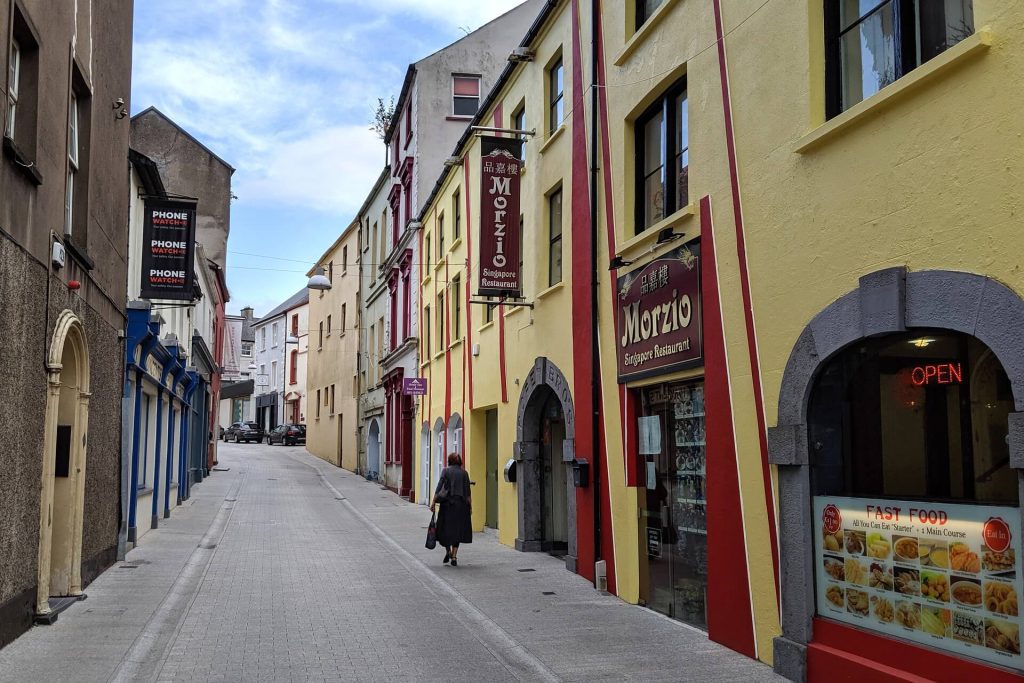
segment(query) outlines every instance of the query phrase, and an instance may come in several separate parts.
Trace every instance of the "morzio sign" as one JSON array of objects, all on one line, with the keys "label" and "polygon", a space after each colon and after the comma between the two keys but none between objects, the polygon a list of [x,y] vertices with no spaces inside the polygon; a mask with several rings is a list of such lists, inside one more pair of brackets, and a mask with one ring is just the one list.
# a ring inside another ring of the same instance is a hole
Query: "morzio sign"
[{"label": "morzio sign", "polygon": [[702,328],[700,290],[700,268],[699,247],[684,245],[617,279],[618,326],[616,338],[619,383],[674,371],[702,362]]},{"label": "morzio sign", "polygon": [[162,299],[193,300],[195,224],[196,203],[158,199],[145,199],[144,211],[142,267],[140,296],[144,299]]},{"label": "morzio sign", "polygon": [[520,222],[520,158],[522,141],[514,138],[481,137],[481,220],[479,250],[480,265],[478,285],[478,294],[484,296],[519,296],[521,292],[521,275],[519,266]]}]

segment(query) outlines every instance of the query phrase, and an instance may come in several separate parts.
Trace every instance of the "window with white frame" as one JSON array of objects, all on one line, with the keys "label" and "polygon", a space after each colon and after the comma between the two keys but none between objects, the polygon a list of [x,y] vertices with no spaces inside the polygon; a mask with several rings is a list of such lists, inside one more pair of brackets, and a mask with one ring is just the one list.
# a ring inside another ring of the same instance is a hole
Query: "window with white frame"
[{"label": "window with white frame", "polygon": [[475,115],[478,111],[480,98],[480,77],[475,75],[453,75],[453,115],[470,117]]},{"label": "window with white frame", "polygon": [[66,186],[64,233],[71,234],[73,226],[76,176],[79,169],[79,116],[78,99],[73,92],[70,97],[68,125],[68,164]]},{"label": "window with white frame", "polygon": [[261,335],[261,351],[265,351],[267,347],[266,343],[267,341],[267,332],[265,327],[260,329]]},{"label": "window with white frame", "polygon": [[278,342],[279,334],[278,323],[274,322],[272,326],[272,347],[278,347]]},{"label": "window with white frame", "polygon": [[15,126],[21,74],[21,51],[18,43],[16,40],[11,43],[11,51],[9,63],[8,90],[8,100],[7,117],[4,136],[14,139],[15,130]]},{"label": "window with white frame", "polygon": [[277,383],[277,365],[278,365],[276,361],[271,361],[271,386],[276,387]]},{"label": "window with white frame", "polygon": [[244,357],[252,357],[253,343],[251,342],[242,342],[241,347],[241,355]]},{"label": "window with white frame", "polygon": [[560,126],[564,118],[564,68],[563,61],[560,56],[548,70],[548,87],[549,91],[548,106],[548,134],[554,133]]}]

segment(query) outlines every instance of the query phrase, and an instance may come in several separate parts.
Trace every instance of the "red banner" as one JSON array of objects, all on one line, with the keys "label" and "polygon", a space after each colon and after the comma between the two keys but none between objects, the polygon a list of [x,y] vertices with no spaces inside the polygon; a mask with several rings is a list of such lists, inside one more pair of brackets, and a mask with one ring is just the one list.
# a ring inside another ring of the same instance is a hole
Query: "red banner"
[{"label": "red banner", "polygon": [[700,282],[699,245],[681,246],[642,267],[619,278],[617,283],[618,327],[616,341],[619,383],[675,371],[702,362],[702,330]]},{"label": "red banner", "polygon": [[483,296],[518,297],[521,293],[520,255],[520,198],[521,140],[516,138],[481,137],[481,218],[480,222],[478,294]]}]

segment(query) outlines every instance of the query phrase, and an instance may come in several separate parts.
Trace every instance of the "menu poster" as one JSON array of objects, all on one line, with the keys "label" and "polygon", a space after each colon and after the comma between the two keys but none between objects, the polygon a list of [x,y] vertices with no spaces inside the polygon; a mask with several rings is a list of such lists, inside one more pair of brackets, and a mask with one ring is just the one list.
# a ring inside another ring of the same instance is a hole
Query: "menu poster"
[{"label": "menu poster", "polygon": [[814,498],[816,584],[816,599],[818,615],[950,652],[983,660],[1006,667],[1024,670],[1020,639],[1020,597],[1022,593],[1020,509],[1011,507],[935,504],[910,501],[820,496]]}]

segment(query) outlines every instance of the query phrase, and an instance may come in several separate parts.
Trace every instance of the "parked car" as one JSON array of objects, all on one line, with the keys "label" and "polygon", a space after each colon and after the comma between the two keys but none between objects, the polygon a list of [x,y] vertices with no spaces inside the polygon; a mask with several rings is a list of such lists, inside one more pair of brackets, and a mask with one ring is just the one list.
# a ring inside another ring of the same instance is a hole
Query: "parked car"
[{"label": "parked car", "polygon": [[295,424],[282,424],[270,431],[266,437],[266,442],[269,446],[275,443],[280,443],[287,445],[305,444],[306,436],[306,429],[305,425]]},{"label": "parked car", "polygon": [[228,427],[224,432],[223,437],[225,441],[229,441],[234,440],[235,443],[240,443],[259,442],[263,440],[265,433],[258,423],[252,422],[237,422]]}]

